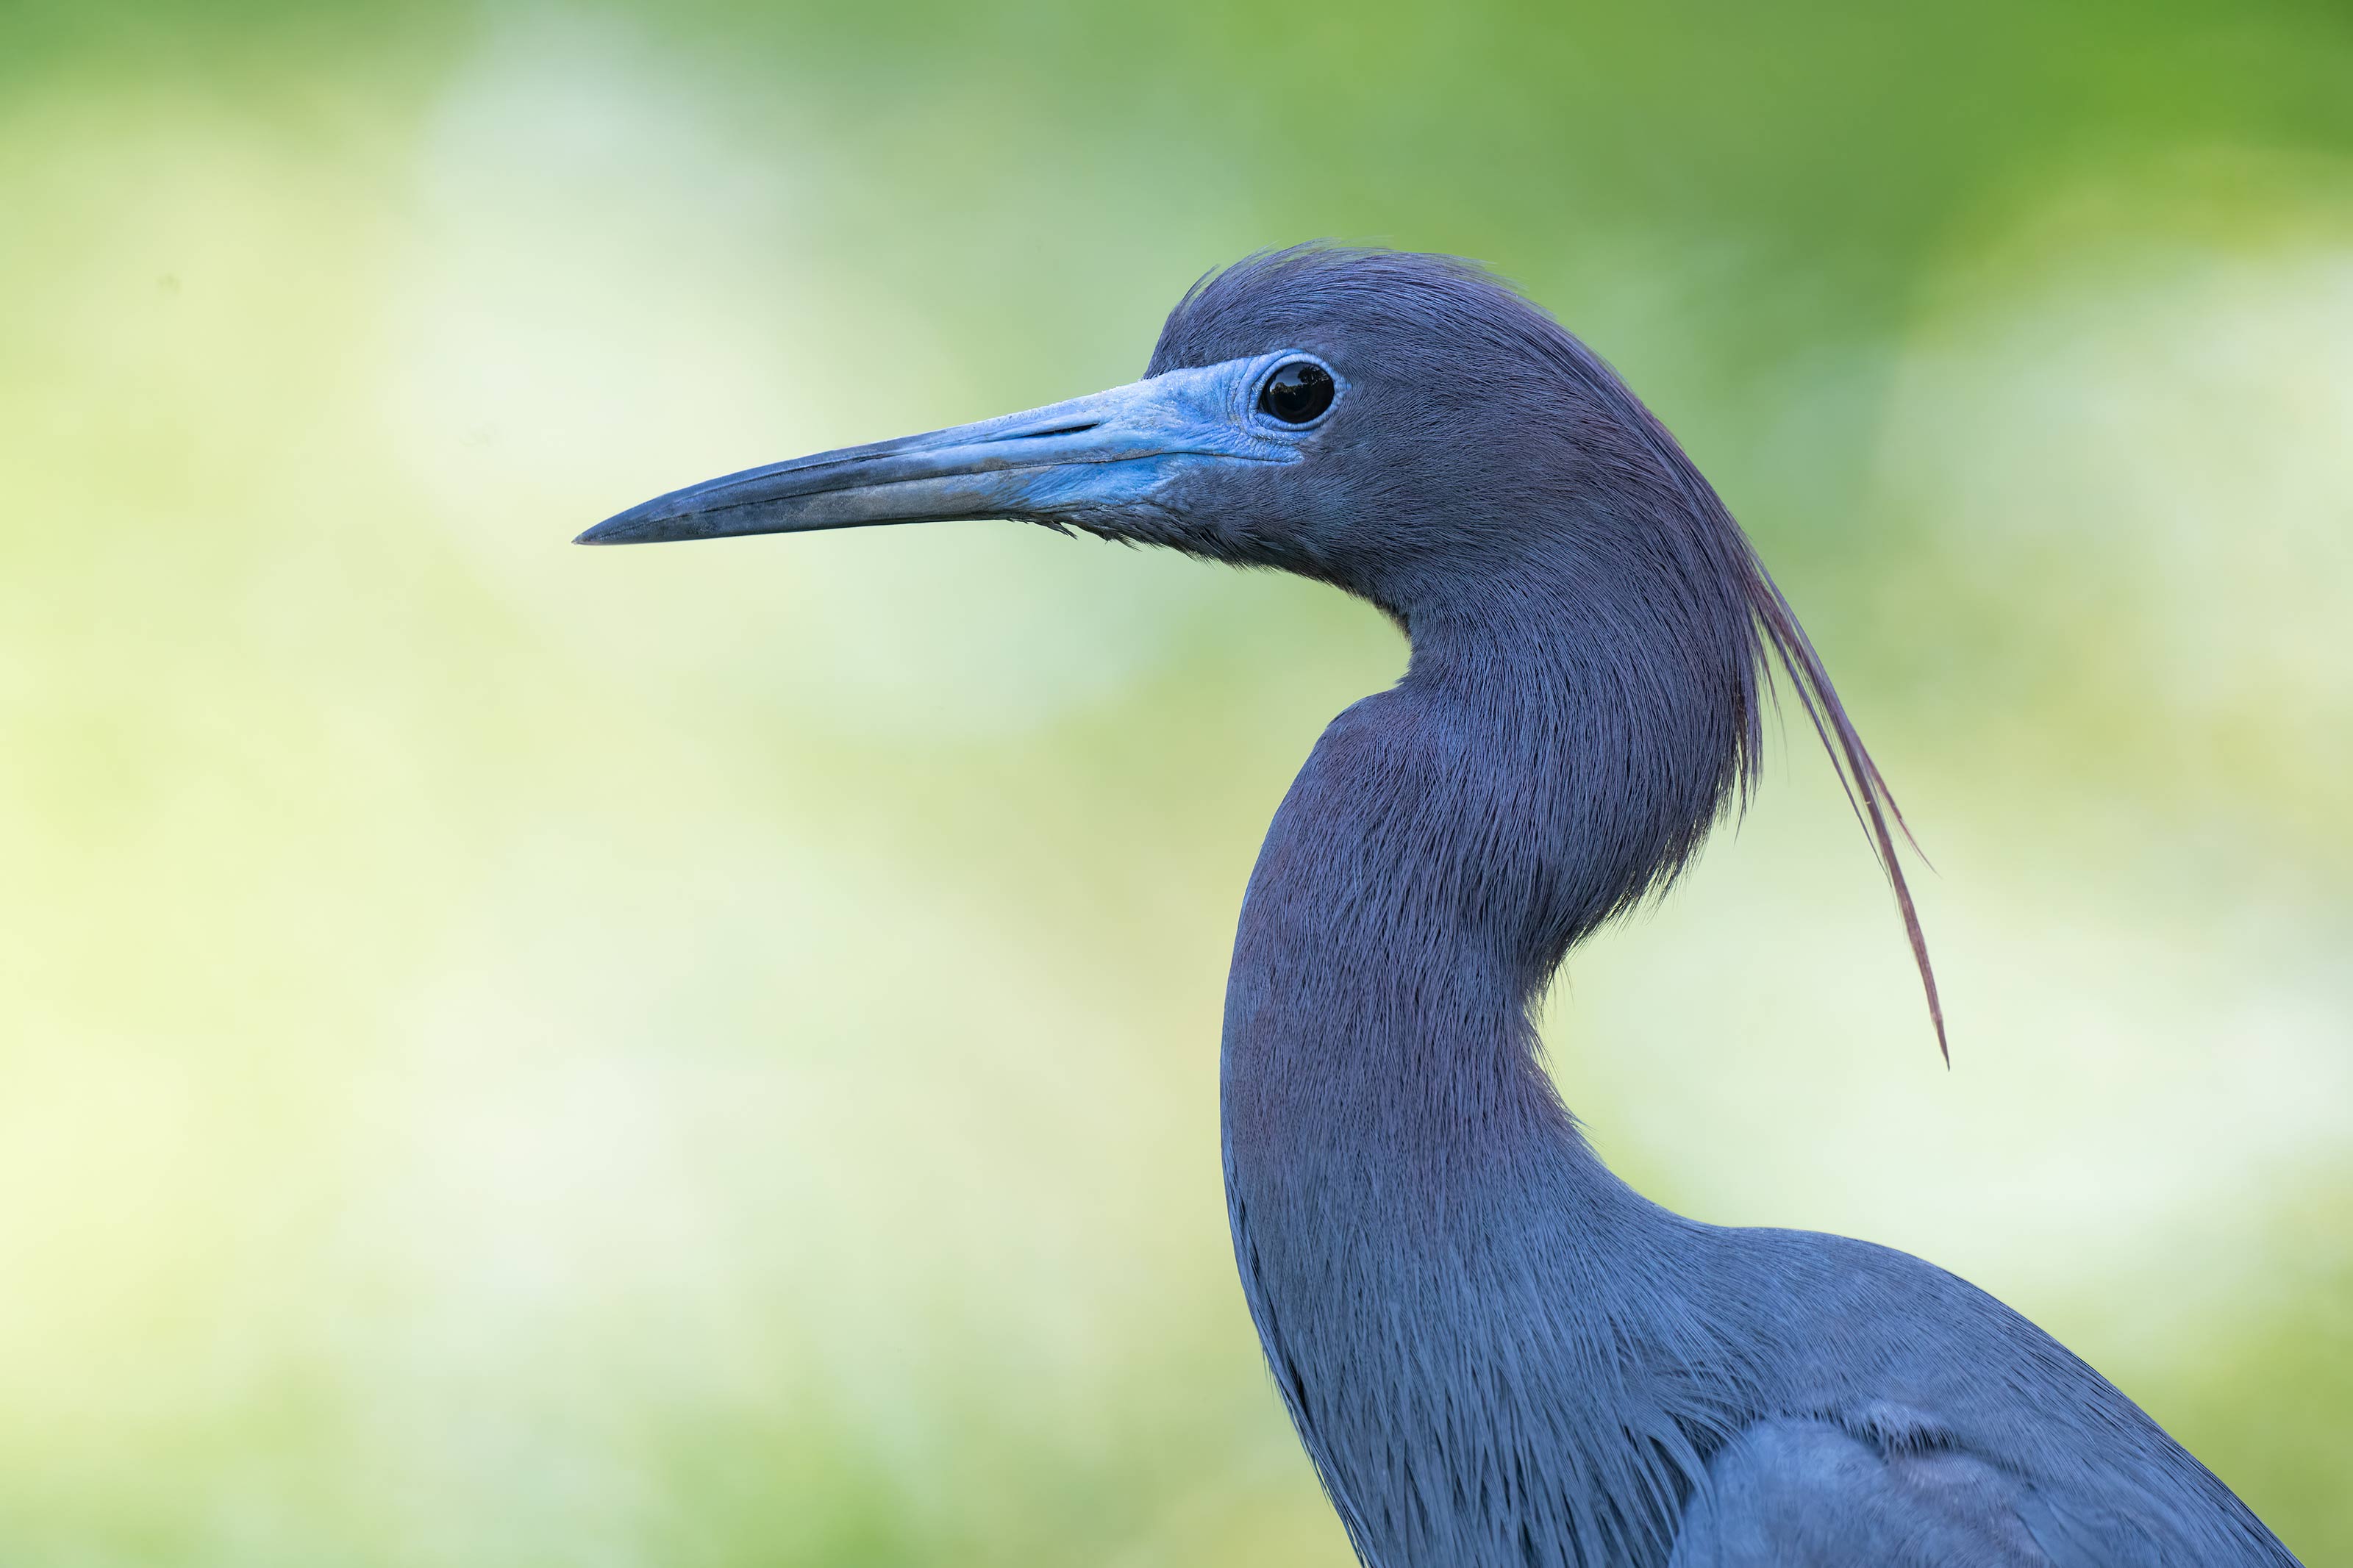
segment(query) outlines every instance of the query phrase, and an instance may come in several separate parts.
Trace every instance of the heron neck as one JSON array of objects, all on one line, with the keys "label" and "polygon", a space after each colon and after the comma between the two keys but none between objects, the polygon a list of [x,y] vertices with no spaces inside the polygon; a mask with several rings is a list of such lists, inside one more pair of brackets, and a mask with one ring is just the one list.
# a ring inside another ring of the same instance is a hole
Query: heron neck
[{"label": "heron neck", "polygon": [[1385,1205],[1397,1224],[1411,1210],[1445,1224],[1466,1205],[1505,1204],[1532,1184],[1570,1183],[1599,1205],[1623,1192],[1583,1143],[1542,1066],[1528,1010],[1571,944],[1650,880],[1667,830],[1627,816],[1628,803],[1670,795],[1669,781],[1641,778],[1642,714],[1629,708],[1612,672],[1625,662],[1577,633],[1560,600],[1519,603],[1491,594],[1469,615],[1429,605],[1410,617],[1413,663],[1399,686],[1352,706],[1327,729],[1278,812],[1248,888],[1229,989],[1222,1065],[1228,1171],[1238,1199],[1290,1194],[1330,1219],[1329,1205]]}]

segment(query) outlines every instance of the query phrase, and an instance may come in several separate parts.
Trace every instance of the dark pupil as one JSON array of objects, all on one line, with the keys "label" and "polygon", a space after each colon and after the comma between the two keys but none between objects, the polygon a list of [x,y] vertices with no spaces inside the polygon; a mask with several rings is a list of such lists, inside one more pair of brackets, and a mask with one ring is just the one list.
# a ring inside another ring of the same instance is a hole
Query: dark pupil
[{"label": "dark pupil", "polygon": [[1263,410],[1286,423],[1302,424],[1314,420],[1330,406],[1335,391],[1332,377],[1321,366],[1306,362],[1294,362],[1280,367],[1265,383],[1261,400]]}]

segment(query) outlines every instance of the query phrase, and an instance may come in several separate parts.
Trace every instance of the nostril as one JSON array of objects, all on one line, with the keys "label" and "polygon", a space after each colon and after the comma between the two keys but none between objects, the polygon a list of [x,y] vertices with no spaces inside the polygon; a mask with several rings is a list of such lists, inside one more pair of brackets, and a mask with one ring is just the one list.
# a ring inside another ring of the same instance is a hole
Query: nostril
[{"label": "nostril", "polygon": [[1046,429],[1024,432],[1019,438],[1042,438],[1080,434],[1097,428],[1101,421],[1090,420]]}]

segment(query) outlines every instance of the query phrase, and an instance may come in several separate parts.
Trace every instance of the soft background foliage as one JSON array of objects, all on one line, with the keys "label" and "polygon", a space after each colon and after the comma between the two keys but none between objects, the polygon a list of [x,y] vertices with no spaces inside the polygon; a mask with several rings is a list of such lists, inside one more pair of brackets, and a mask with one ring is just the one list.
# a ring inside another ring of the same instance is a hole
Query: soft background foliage
[{"label": "soft background foliage", "polygon": [[1825,764],[1796,725],[1758,809],[1665,907],[1578,954],[1549,1021],[1566,1092],[1623,1172],[1687,1213],[1860,1232],[1952,1266],[2036,1316],[2140,1398],[2316,1563],[2353,1557],[2353,24],[2338,4],[1998,0],[1969,7],[1124,5],[156,5],[16,0],[0,30],[0,1561],[17,1568],[143,1565],[1327,1564],[1346,1554],[1264,1380],[1228,1261],[1216,1158],[1214,1039],[1232,912],[1263,822],[1324,720],[1401,668],[1403,647],[1375,614],[1309,587],[992,523],[615,552],[570,549],[574,531],[657,490],[759,460],[1001,412],[1132,378],[1183,285],[1250,247],[1325,234],[1488,258],[1615,360],[1721,486],[1810,624],[1939,869],[1918,883],[1953,1021],[1954,1070],[1938,1067],[1896,925]]}]

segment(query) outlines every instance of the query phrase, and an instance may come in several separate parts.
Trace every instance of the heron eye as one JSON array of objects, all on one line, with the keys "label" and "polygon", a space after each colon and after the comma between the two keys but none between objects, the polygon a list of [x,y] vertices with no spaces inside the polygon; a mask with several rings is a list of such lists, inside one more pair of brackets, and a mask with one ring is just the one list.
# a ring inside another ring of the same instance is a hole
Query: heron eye
[{"label": "heron eye", "polygon": [[1333,377],[1321,366],[1311,362],[1298,361],[1282,364],[1269,376],[1262,388],[1260,405],[1266,413],[1286,423],[1297,425],[1314,421],[1332,405],[1335,390]]}]

